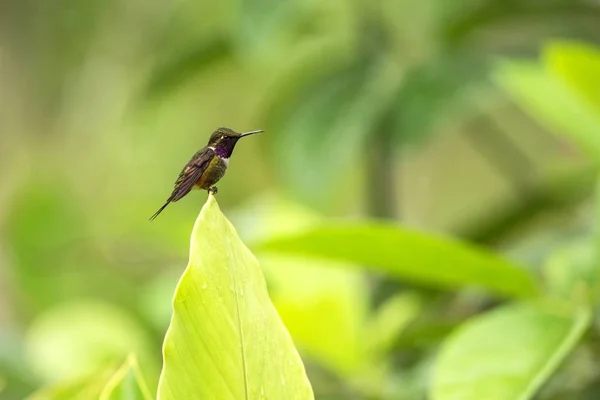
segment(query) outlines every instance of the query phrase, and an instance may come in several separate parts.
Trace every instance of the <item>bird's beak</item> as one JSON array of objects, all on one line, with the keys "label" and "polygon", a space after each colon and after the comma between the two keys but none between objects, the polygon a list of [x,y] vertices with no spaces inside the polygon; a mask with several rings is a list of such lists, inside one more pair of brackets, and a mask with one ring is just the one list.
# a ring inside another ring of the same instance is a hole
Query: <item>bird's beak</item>
[{"label": "bird's beak", "polygon": [[241,134],[240,137],[243,137],[251,135],[256,134],[263,132],[263,130],[254,130],[256,131],[252,131],[244,133]]}]

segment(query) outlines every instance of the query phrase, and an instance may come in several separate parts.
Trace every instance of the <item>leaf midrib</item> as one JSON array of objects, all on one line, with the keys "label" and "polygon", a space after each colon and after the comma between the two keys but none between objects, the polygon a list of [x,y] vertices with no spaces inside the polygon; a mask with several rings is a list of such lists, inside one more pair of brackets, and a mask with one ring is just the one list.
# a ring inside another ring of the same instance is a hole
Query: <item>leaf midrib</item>
[{"label": "leaf midrib", "polygon": [[249,396],[248,375],[245,350],[245,345],[242,326],[239,307],[239,301],[238,296],[237,283],[235,275],[232,270],[232,264],[234,263],[229,262],[228,269],[233,285],[235,300],[237,318],[238,332],[240,337],[242,362],[244,380],[245,398],[247,400],[249,400]]}]

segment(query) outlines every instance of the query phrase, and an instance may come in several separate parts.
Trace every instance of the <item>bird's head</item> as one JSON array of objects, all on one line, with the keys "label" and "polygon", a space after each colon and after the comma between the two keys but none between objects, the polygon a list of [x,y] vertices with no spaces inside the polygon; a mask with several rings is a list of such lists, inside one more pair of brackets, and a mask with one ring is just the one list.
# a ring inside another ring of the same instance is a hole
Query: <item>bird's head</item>
[{"label": "bird's head", "polygon": [[229,158],[233,151],[238,140],[243,137],[263,132],[263,130],[258,130],[242,133],[238,133],[229,128],[221,127],[214,131],[209,139],[208,146],[214,149],[215,153],[221,157],[225,158]]}]

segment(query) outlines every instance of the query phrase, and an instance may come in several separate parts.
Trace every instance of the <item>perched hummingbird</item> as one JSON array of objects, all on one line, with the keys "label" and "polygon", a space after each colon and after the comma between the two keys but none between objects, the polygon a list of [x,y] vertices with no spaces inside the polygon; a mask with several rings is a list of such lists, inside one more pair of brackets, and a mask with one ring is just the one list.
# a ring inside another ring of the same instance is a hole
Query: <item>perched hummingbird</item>
[{"label": "perched hummingbird", "polygon": [[206,190],[211,194],[217,193],[217,188],[215,185],[224,175],[228,166],[230,157],[238,140],[243,137],[263,132],[262,130],[251,131],[244,133],[238,133],[228,128],[222,127],[215,130],[210,137],[207,146],[197,151],[180,173],[175,183],[172,193],[166,201],[166,202],[155,214],[150,217],[150,220],[154,220],[171,202],[175,202],[179,200],[189,193],[194,187]]}]

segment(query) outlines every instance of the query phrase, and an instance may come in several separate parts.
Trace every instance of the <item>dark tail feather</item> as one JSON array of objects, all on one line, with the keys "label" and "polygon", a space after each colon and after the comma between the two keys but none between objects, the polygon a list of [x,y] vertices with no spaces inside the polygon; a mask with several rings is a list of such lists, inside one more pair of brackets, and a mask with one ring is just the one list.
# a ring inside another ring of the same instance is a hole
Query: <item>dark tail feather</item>
[{"label": "dark tail feather", "polygon": [[148,219],[151,221],[153,221],[166,207],[170,204],[173,199],[173,197],[169,197],[164,205]]}]

